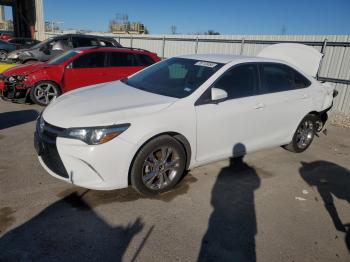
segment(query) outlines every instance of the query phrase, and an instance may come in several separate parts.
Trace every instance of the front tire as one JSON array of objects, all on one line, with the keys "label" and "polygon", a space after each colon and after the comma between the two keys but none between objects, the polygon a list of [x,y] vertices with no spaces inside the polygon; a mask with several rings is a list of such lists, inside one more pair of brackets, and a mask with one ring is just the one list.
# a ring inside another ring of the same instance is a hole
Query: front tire
[{"label": "front tire", "polygon": [[131,183],[134,189],[143,195],[156,195],[167,191],[174,187],[181,178],[184,172],[186,164],[186,156],[184,148],[177,140],[170,136],[166,135],[162,135],[152,140],[142,147],[136,156],[133,162],[130,174],[131,178]]},{"label": "front tire", "polygon": [[30,93],[30,99],[35,103],[42,106],[46,106],[51,102],[53,98],[59,96],[61,93],[60,89],[57,84],[54,83],[50,81],[43,81],[36,84],[31,88]]},{"label": "front tire", "polygon": [[300,153],[305,151],[311,144],[314,138],[316,130],[316,117],[313,115],[308,114],[310,115],[305,116],[299,125],[293,136],[292,142],[284,146],[284,148],[291,152]]}]

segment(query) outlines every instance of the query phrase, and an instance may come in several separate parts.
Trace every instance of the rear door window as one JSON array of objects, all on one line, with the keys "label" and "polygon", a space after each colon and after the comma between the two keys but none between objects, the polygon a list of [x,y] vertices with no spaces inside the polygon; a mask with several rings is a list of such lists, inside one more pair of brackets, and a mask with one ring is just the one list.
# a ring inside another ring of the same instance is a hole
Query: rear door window
[{"label": "rear door window", "polygon": [[135,55],[133,53],[121,52],[110,52],[109,55],[109,66],[114,67],[127,67],[138,66]]},{"label": "rear door window", "polygon": [[105,67],[105,63],[106,53],[104,52],[95,52],[93,53],[89,53],[81,56],[72,62],[72,67],[75,68],[98,68]]},{"label": "rear door window", "polygon": [[261,67],[261,75],[262,81],[261,92],[262,94],[280,92],[294,90],[304,88],[310,85],[310,81],[303,76],[298,72],[290,67],[286,65],[274,63],[264,63]]},{"label": "rear door window", "polygon": [[74,48],[81,47],[98,46],[99,44],[98,40],[94,38],[82,37],[74,37],[73,40],[73,46]]}]

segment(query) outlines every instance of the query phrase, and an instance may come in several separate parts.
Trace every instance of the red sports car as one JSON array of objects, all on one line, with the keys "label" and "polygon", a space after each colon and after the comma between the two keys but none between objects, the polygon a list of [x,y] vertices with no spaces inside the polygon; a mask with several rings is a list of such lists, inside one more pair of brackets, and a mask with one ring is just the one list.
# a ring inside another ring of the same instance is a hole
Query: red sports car
[{"label": "red sports car", "polygon": [[74,49],[56,57],[47,62],[22,65],[17,66],[6,71],[0,76],[0,94],[2,98],[10,100],[21,100],[25,102],[29,99],[38,104],[45,106],[55,97],[61,94],[77,88],[122,79],[160,60],[156,54],[140,49],[117,48],[103,47],[84,48]]}]

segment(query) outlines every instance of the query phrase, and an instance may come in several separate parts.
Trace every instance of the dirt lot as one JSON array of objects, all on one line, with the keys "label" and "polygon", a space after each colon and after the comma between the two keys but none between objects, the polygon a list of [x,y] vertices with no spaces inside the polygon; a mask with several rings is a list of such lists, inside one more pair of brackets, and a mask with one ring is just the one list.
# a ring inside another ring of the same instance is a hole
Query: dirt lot
[{"label": "dirt lot", "polygon": [[264,261],[349,261],[350,239],[350,129],[328,126],[328,135],[321,134],[307,152],[300,154],[289,153],[280,147],[248,155],[243,162],[222,161],[192,170],[174,191],[153,199],[140,197],[130,189],[100,192],[78,188],[60,181],[48,175],[39,165],[33,147],[34,120],[41,108],[34,106],[13,104],[0,101],[0,261],[197,261]]}]

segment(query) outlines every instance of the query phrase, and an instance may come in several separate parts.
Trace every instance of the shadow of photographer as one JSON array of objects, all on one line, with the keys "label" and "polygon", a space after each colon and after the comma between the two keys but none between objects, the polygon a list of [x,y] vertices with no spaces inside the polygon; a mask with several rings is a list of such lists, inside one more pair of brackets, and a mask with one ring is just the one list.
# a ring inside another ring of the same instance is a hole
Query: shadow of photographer
[{"label": "shadow of photographer", "polygon": [[[95,213],[89,205],[77,193],[73,193],[52,204],[36,216],[22,225],[10,231],[0,238],[0,261],[122,261],[123,256],[132,240],[145,226],[140,217],[126,225],[111,226]],[[71,203],[80,206],[76,208]]]},{"label": "shadow of photographer", "polygon": [[336,164],[326,161],[316,161],[311,163],[301,162],[302,166],[299,171],[302,178],[311,186],[316,187],[324,203],[324,205],[331,218],[336,229],[341,232],[345,232],[345,242],[350,253],[350,223],[344,224],[341,219],[334,203],[334,198],[336,198],[347,201],[350,205],[350,170]]},{"label": "shadow of photographer", "polygon": [[254,192],[260,185],[260,180],[254,168],[243,161],[243,157],[246,153],[245,145],[238,143],[233,147],[233,156],[241,156],[230,159],[230,165],[222,169],[218,176],[212,191],[211,203],[214,209],[210,217],[207,231],[202,240],[198,261],[256,261],[255,238],[257,231],[256,215],[255,210]]}]

